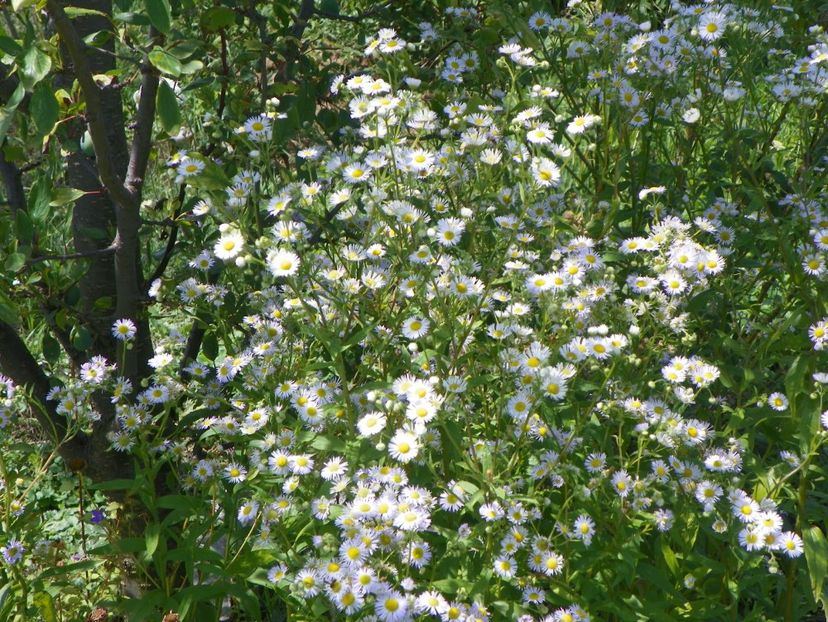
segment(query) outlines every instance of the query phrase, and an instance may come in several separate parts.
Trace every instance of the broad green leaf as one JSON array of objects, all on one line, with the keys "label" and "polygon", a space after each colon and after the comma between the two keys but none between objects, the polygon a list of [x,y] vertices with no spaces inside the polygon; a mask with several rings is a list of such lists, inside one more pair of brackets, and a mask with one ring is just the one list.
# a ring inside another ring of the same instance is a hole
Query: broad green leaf
[{"label": "broad green leaf", "polygon": [[20,75],[21,81],[27,90],[32,90],[36,84],[48,75],[52,65],[51,57],[33,44],[26,51],[20,62]]},{"label": "broad green leaf", "polygon": [[9,55],[14,57],[19,55],[24,49],[13,39],[9,37],[5,36],[0,36],[0,51],[4,52]]},{"label": "broad green leaf", "polygon": [[201,25],[208,31],[213,32],[229,27],[235,23],[235,14],[233,10],[224,6],[213,6],[202,14],[200,20]]},{"label": "broad green leaf", "polygon": [[48,331],[44,332],[41,344],[41,350],[43,355],[47,362],[54,364],[60,358],[60,345]]},{"label": "broad green leaf", "polygon": [[33,596],[33,601],[39,612],[43,622],[55,622],[58,620],[53,597],[47,592],[38,592]]},{"label": "broad green leaf", "polygon": [[171,10],[168,0],[144,0],[145,9],[152,25],[164,34],[169,34],[171,25]]},{"label": "broad green leaf", "polygon": [[38,136],[45,136],[51,133],[58,120],[59,114],[59,105],[53,91],[49,81],[44,81],[37,84],[32,95],[30,102],[30,112],[38,132]]},{"label": "broad green leaf", "polygon": [[48,206],[55,207],[62,206],[73,202],[86,194],[85,192],[74,188],[64,187],[53,188],[50,201]]},{"label": "broad green leaf", "polygon": [[0,294],[0,320],[8,324],[16,325],[19,319],[17,310],[11,300],[7,299],[4,294]]},{"label": "broad green leaf", "polygon": [[218,355],[218,341],[214,332],[207,332],[204,337],[202,343],[202,353],[210,360],[215,360]]},{"label": "broad green leaf", "polygon": [[92,341],[90,331],[81,325],[72,331],[72,343],[75,348],[80,351],[86,351],[90,346]]},{"label": "broad green leaf", "polygon": [[149,53],[148,57],[151,63],[163,73],[177,77],[182,73],[182,64],[176,57],[159,48],[155,48]]},{"label": "broad green leaf", "polygon": [[195,73],[202,69],[204,65],[201,61],[193,59],[185,62],[182,62],[181,67],[181,73],[186,75],[190,75]]},{"label": "broad green leaf", "polygon": [[321,0],[320,7],[321,11],[329,14],[336,15],[340,14],[340,8],[338,0]]},{"label": "broad green leaf", "polygon": [[26,256],[22,253],[16,252],[7,256],[4,262],[4,269],[8,272],[15,273],[20,271],[25,265],[26,261]]},{"label": "broad green leaf", "polygon": [[31,220],[28,214],[24,211],[18,210],[15,216],[15,225],[18,241],[27,244],[32,242],[34,234],[34,228]]},{"label": "broad green leaf", "polygon": [[178,130],[181,124],[181,115],[176,96],[173,90],[163,79],[159,84],[157,96],[157,104],[158,116],[161,126],[167,134],[175,134]]}]

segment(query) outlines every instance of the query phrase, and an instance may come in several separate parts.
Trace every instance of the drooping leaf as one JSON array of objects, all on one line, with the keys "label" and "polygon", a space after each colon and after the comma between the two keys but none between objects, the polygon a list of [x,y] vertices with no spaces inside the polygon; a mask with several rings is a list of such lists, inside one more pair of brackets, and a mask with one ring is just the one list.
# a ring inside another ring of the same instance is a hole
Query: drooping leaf
[{"label": "drooping leaf", "polygon": [[52,64],[51,58],[44,52],[35,45],[31,45],[24,54],[20,62],[20,75],[21,81],[27,90],[32,90],[37,83],[47,76],[51,68]]},{"label": "drooping leaf", "polygon": [[51,84],[47,81],[42,81],[36,85],[30,101],[30,112],[38,132],[39,136],[45,136],[51,133],[58,120],[59,114],[59,105],[52,89]]},{"label": "drooping leaf", "polygon": [[146,552],[148,556],[152,556],[157,549],[159,543],[161,528],[160,524],[156,523],[151,523],[146,527],[145,534],[145,538]]},{"label": "drooping leaf", "polygon": [[144,0],[145,8],[150,21],[154,27],[164,34],[169,34],[171,26],[171,10],[168,0]]},{"label": "drooping leaf", "polygon": [[173,90],[165,81],[161,81],[159,85],[157,96],[157,103],[158,117],[162,128],[169,134],[176,134],[181,123],[181,115],[176,96]]},{"label": "drooping leaf", "polygon": [[824,607],[828,607],[828,590],[825,585],[825,580],[828,575],[828,542],[818,526],[813,526],[803,531],[804,550],[813,593],[815,600],[822,603]]}]

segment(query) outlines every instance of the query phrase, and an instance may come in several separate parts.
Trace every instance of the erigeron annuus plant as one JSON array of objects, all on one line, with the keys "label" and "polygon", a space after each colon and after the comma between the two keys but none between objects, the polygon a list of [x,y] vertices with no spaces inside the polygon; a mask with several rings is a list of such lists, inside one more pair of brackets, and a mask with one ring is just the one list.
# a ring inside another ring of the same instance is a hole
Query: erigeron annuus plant
[{"label": "erigeron annuus plant", "polygon": [[[441,42],[441,26],[421,24],[419,41],[385,28],[366,44],[370,68],[335,80],[332,90],[352,121],[336,144],[306,145],[295,158],[295,172],[281,178],[270,165],[275,114],[252,115],[233,138],[235,172],[198,207],[205,238],[179,281],[160,284],[160,304],[211,323],[211,345],[198,360],[182,360],[186,340],[173,329],[153,360],[153,382],[132,391],[109,361],[92,360],[52,396],[79,426],[95,426],[94,391],[108,391],[120,414],[111,449],[129,453],[150,471],[166,462],[197,501],[183,529],[225,553],[194,560],[191,572],[203,582],[237,571],[316,619],[585,620],[630,614],[605,593],[645,601],[630,573],[670,600],[648,604],[650,615],[713,616],[739,579],[755,572],[787,595],[803,545],[802,503],[787,484],[817,457],[825,435],[814,425],[798,454],[767,459],[733,420],[765,407],[781,412],[797,401],[783,379],[761,392],[734,378],[732,362],[712,359],[704,304],[750,273],[745,237],[775,222],[768,202],[740,193],[736,163],[723,179],[748,111],[776,120],[753,141],[769,151],[793,100],[807,111],[824,89],[825,42],[816,43],[807,62],[782,57],[767,76],[741,75],[729,55],[747,54],[747,44],[769,46],[783,34],[783,23],[747,8],[678,8],[666,22],[644,29],[625,16],[579,9],[559,18],[538,10],[512,22],[512,32],[483,51]],[[792,255],[811,279],[823,277],[825,247],[816,199],[789,194],[779,198],[814,229]],[[196,181],[207,171],[203,156],[193,153],[173,162],[176,175]],[[470,8],[446,14],[444,27],[480,28],[484,21]],[[808,334],[818,350],[828,338],[819,313]],[[123,320],[112,328],[127,349],[136,327]],[[418,55],[439,54],[439,67],[419,67]],[[718,150],[719,173],[698,161]],[[764,294],[786,295],[770,283]]]}]

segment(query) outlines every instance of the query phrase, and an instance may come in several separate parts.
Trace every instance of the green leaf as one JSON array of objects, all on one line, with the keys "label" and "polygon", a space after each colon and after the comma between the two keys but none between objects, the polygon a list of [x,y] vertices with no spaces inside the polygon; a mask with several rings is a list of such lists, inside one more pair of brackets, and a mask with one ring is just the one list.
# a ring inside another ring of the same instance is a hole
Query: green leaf
[{"label": "green leaf", "polygon": [[113,13],[113,20],[133,25],[146,26],[150,24],[149,19],[144,15],[140,13],[126,12]]},{"label": "green leaf", "polygon": [[171,25],[171,10],[168,0],[144,0],[144,4],[146,9],[147,14],[152,25],[164,34],[169,34]]},{"label": "green leaf", "polygon": [[159,48],[155,48],[149,53],[148,57],[151,63],[163,73],[176,77],[180,75],[182,71],[182,64],[176,57]]},{"label": "green leaf", "polygon": [[22,53],[23,49],[15,40],[9,37],[5,36],[0,36],[0,51],[4,52],[10,56],[15,57]]},{"label": "green leaf", "polygon": [[49,332],[44,332],[41,344],[42,353],[47,362],[54,364],[60,358],[60,347],[58,342],[52,336]]},{"label": "green leaf", "polygon": [[74,188],[66,187],[58,187],[53,189],[50,201],[48,206],[55,207],[62,206],[73,202],[86,194],[85,192]]},{"label": "green leaf", "polygon": [[91,334],[86,327],[81,326],[75,328],[72,333],[72,343],[75,348],[80,351],[84,351],[88,349],[92,342]]},{"label": "green leaf", "polygon": [[320,4],[320,10],[326,13],[333,15],[339,15],[340,9],[339,2],[336,0],[322,0]]},{"label": "green leaf", "polygon": [[824,535],[819,527],[814,526],[803,531],[804,550],[814,597],[817,601],[822,603],[824,609],[828,610],[828,590],[824,589],[825,578],[828,573],[828,543]]},{"label": "green leaf", "polygon": [[37,576],[33,583],[47,579],[64,575],[67,576],[82,571],[91,570],[104,563],[104,559],[90,559],[79,562],[68,564],[62,566],[50,567]]},{"label": "green leaf", "polygon": [[31,220],[28,214],[24,211],[18,210],[15,216],[15,225],[18,241],[29,245],[33,239],[34,233],[34,228]]},{"label": "green leaf", "polygon": [[233,10],[227,7],[221,6],[213,6],[202,14],[200,19],[200,23],[202,27],[211,32],[215,32],[228,27],[235,23],[235,14]]},{"label": "green leaf", "polygon": [[151,557],[157,549],[159,542],[161,530],[161,525],[157,523],[151,523],[146,527],[145,538],[146,554]]},{"label": "green leaf", "polygon": [[202,69],[204,65],[201,61],[193,59],[185,62],[182,62],[181,67],[181,73],[186,75],[190,75],[195,73]]},{"label": "green leaf", "polygon": [[12,9],[15,11],[19,11],[28,7],[35,4],[35,0],[11,0]]},{"label": "green leaf", "polygon": [[679,565],[675,554],[667,541],[662,536],[661,541],[661,551],[665,562],[671,573],[675,576],[677,576],[679,569]]},{"label": "green leaf", "polygon": [[59,114],[59,105],[49,81],[42,81],[35,88],[30,101],[30,111],[31,115],[34,120],[39,136],[45,136],[51,133],[58,120]]},{"label": "green leaf", "polygon": [[12,301],[7,298],[5,294],[0,294],[0,321],[4,322],[11,325],[17,325],[19,318],[16,307]]},{"label": "green leaf", "polygon": [[4,264],[4,269],[8,272],[15,273],[20,271],[25,265],[26,261],[26,257],[23,253],[15,252],[6,257]]},{"label": "green leaf", "polygon": [[25,87],[21,81],[17,86],[5,106],[0,108],[0,145],[4,142],[7,133],[13,119],[15,110],[23,99],[25,95]]},{"label": "green leaf", "polygon": [[172,88],[166,82],[162,80],[159,84],[157,96],[157,107],[159,120],[164,131],[171,135],[176,133],[181,123],[181,116],[176,96]]},{"label": "green leaf", "polygon": [[90,16],[99,16],[109,19],[109,16],[104,12],[92,9],[72,6],[68,6],[64,8],[64,10],[67,16],[71,18]]},{"label": "green leaf", "polygon": [[217,338],[214,332],[207,332],[204,337],[202,344],[202,353],[210,360],[215,360],[218,355],[218,343]]},{"label": "green leaf", "polygon": [[21,82],[27,90],[33,89],[35,85],[48,75],[52,65],[51,58],[44,52],[32,44],[26,51],[20,62],[20,74]]},{"label": "green leaf", "polygon": [[47,592],[36,592],[33,598],[33,601],[39,612],[43,622],[55,622],[58,620],[53,597]]}]

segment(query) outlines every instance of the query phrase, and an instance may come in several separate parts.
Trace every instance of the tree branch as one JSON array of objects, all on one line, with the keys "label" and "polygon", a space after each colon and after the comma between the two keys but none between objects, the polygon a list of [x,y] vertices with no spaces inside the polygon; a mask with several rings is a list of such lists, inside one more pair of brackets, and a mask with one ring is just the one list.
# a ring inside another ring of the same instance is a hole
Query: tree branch
[{"label": "tree branch", "polygon": [[53,440],[56,444],[63,439],[67,431],[66,420],[57,413],[54,406],[45,399],[51,387],[48,378],[14,328],[8,323],[0,321],[0,373],[8,377],[18,386],[24,388],[38,401],[38,405],[33,409],[36,417],[44,430],[57,435]]},{"label": "tree branch", "polygon": [[174,212],[171,225],[172,226],[164,253],[158,265],[152,275],[145,283],[144,289],[146,289],[146,285],[151,283],[162,276],[166,269],[173,253],[177,240],[177,236],[179,228],[177,223],[175,222],[181,212],[186,194],[186,184],[181,184],[179,188],[177,207]]},{"label": "tree branch", "polygon": [[141,190],[149,159],[152,143],[152,129],[155,116],[156,99],[159,83],[159,73],[151,64],[142,64],[141,68],[142,76],[142,82],[132,145],[127,173],[126,186],[133,196],[137,195]]},{"label": "tree branch", "polygon": [[30,265],[46,261],[62,261],[78,259],[85,259],[105,256],[114,254],[117,250],[116,241],[109,246],[104,248],[87,251],[60,255],[40,255],[32,257],[25,264]]},{"label": "tree branch", "polygon": [[74,65],[74,73],[83,94],[86,107],[86,119],[97,159],[98,174],[105,188],[116,203],[122,207],[135,204],[135,198],[125,186],[116,170],[107,135],[106,120],[100,98],[100,90],[94,79],[85,50],[86,46],[66,14],[62,5],[58,0],[47,0],[46,7],[53,19],[55,27]]}]

